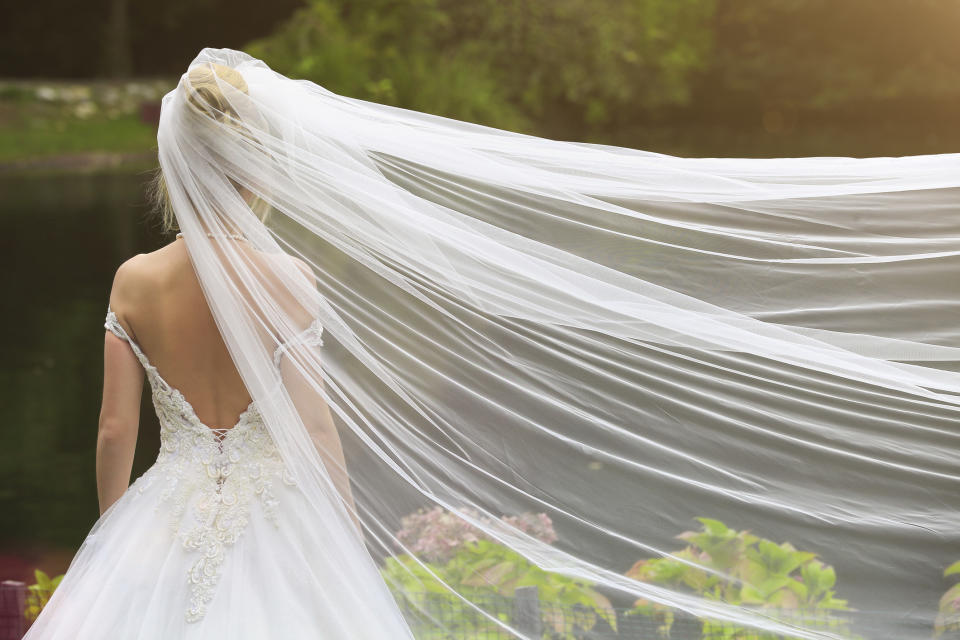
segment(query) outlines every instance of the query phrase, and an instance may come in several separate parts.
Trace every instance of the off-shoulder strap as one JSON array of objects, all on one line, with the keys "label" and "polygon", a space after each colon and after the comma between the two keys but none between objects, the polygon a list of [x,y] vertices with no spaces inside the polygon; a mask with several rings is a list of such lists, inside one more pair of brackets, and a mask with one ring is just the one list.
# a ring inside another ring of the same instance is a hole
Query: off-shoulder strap
[{"label": "off-shoulder strap", "polygon": [[275,367],[279,368],[283,354],[293,346],[297,344],[304,344],[312,346],[323,346],[322,337],[323,328],[318,319],[315,319],[308,327],[296,335],[288,341],[282,344],[275,350],[273,358]]},{"label": "off-shoulder strap", "polygon": [[[293,346],[297,344],[305,344],[313,346],[323,346],[322,336],[323,328],[318,319],[312,322],[308,327],[280,346],[275,350],[273,358],[275,367],[279,368],[283,354]],[[147,371],[155,370],[146,355],[119,322],[117,316],[108,305],[104,327],[122,339],[128,342],[136,356]]]},{"label": "off-shoulder strap", "polygon": [[142,350],[130,336],[119,322],[117,316],[108,305],[104,327],[122,339],[128,342],[136,356],[145,369],[149,371],[153,368],[147,357]]}]

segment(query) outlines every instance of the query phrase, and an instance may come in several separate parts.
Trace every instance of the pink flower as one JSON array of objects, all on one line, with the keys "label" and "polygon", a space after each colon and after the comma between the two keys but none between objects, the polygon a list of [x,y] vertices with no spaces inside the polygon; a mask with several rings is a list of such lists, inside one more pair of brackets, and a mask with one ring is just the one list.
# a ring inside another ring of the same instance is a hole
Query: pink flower
[{"label": "pink flower", "polygon": [[[402,518],[401,528],[396,534],[399,541],[408,551],[430,562],[442,563],[448,561],[464,544],[490,538],[482,530],[470,524],[461,516],[450,512],[439,506],[423,508]],[[527,512],[516,516],[502,516],[501,521],[518,530],[549,544],[554,542],[558,539],[548,514]],[[490,522],[487,518],[482,518],[475,509],[464,508],[460,511],[473,519]]]},{"label": "pink flower", "polygon": [[503,516],[501,519],[506,523],[527,534],[549,544],[557,541],[557,536],[553,528],[552,521],[546,513],[536,513],[527,512],[517,516]]}]

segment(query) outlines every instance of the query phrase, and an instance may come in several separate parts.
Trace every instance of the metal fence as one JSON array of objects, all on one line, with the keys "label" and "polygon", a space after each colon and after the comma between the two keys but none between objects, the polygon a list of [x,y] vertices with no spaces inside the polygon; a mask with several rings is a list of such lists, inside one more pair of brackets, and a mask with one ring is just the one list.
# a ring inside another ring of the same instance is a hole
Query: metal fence
[{"label": "metal fence", "polygon": [[25,615],[27,587],[23,582],[11,581],[5,581],[0,584],[0,640],[20,640],[26,631],[27,623]]},{"label": "metal fence", "polygon": [[[517,589],[514,597],[487,596],[470,598],[468,603],[448,595],[432,596],[425,594],[415,603],[401,599],[401,608],[418,640],[515,640],[519,637],[544,640],[730,640],[786,640],[786,636],[752,631],[736,624],[704,620],[677,610],[662,611],[655,615],[642,615],[632,608],[613,608],[601,610],[579,604],[565,606],[539,600],[536,586]],[[767,615],[784,622],[791,622],[808,629],[828,629],[843,635],[849,632],[852,620],[850,613],[829,611],[796,612],[764,610]]]},{"label": "metal fence", "polygon": [[[411,626],[417,640],[515,640],[519,638],[546,640],[730,640],[786,640],[783,636],[754,632],[734,624],[705,621],[676,610],[661,612],[656,616],[639,615],[631,608],[596,609],[582,605],[565,606],[539,600],[537,587],[518,588],[513,597],[490,595],[472,597],[468,603],[448,595],[420,594],[416,604],[405,599],[400,601],[401,610]],[[29,626],[24,613],[27,603],[27,586],[21,582],[7,581],[0,584],[0,640],[20,640]],[[849,613],[820,611],[800,613],[784,611],[778,614],[781,620],[794,622],[807,628],[828,629],[846,635],[853,620]]]}]

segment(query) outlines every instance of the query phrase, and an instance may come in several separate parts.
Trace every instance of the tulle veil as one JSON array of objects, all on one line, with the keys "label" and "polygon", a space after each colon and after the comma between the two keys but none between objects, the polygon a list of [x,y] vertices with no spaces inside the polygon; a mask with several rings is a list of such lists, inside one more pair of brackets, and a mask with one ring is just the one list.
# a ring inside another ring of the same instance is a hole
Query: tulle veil
[{"label": "tulle veil", "polygon": [[[314,508],[301,517],[331,543],[310,553],[337,554],[344,569],[339,585],[371,600],[370,616],[404,613],[390,637],[628,637],[628,627],[648,623],[657,637],[924,638],[950,622],[941,612],[945,570],[959,559],[957,502],[960,486],[958,269],[960,156],[748,158],[687,158],[611,146],[544,139],[337,95],[311,82],[287,78],[239,50],[206,48],[189,65],[214,71],[222,97],[193,90],[189,73],[164,97],[158,134],[159,160],[179,227],[221,333],[291,472]],[[239,72],[242,86],[222,79],[222,67]],[[684,619],[702,635],[680,635]],[[322,329],[322,340],[304,340],[310,328]]]}]

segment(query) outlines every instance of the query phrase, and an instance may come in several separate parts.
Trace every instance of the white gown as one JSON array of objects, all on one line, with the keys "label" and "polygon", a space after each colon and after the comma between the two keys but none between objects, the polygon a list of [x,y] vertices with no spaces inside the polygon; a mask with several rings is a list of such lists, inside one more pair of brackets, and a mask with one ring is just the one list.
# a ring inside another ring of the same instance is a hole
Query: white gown
[{"label": "white gown", "polygon": [[[155,463],[100,517],[76,554],[63,580],[25,638],[29,640],[119,640],[232,639],[376,639],[409,637],[409,630],[386,587],[370,592],[368,579],[355,579],[356,568],[325,540],[324,531],[304,526],[297,514],[309,511],[263,422],[256,401],[250,404],[232,429],[215,430],[203,424],[182,394],[165,381],[108,307],[105,327],[128,342],[146,371],[161,429],[161,450]],[[319,342],[322,329],[314,324],[303,337]]]}]

